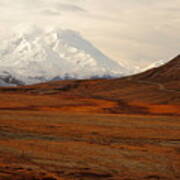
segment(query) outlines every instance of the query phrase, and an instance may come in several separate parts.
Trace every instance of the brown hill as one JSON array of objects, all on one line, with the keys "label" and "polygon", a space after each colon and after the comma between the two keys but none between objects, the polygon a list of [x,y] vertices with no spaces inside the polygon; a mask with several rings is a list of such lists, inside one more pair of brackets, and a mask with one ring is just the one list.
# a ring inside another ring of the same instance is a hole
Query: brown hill
[{"label": "brown hill", "polygon": [[136,76],[139,80],[140,79],[148,81],[153,81],[160,82],[175,81],[180,81],[180,55],[179,55],[172,60],[166,64],[160,67],[149,70],[148,71],[143,73]]}]

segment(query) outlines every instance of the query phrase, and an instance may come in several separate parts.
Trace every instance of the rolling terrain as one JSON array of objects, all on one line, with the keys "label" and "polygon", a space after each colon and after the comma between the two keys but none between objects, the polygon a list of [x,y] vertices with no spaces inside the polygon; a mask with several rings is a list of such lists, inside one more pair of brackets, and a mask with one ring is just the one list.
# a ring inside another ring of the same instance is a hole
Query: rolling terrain
[{"label": "rolling terrain", "polygon": [[180,56],[178,56],[170,62],[160,67],[145,72],[140,74],[119,79],[99,80],[80,80],[58,81],[28,86],[10,87],[4,87],[0,88],[0,169],[0,179],[31,180],[97,180],[101,179],[114,180],[150,180],[165,179],[169,180],[180,179],[180,79]]}]

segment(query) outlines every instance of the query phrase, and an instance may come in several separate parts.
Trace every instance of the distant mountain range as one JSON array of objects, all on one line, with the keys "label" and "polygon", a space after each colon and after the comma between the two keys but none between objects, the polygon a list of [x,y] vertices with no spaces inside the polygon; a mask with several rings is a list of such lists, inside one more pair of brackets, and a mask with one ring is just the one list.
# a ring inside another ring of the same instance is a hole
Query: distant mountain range
[{"label": "distant mountain range", "polygon": [[33,26],[22,26],[16,30],[14,34],[4,41],[0,43],[0,86],[11,86],[32,84],[56,80],[79,79],[93,79],[121,77],[140,72],[156,67],[165,63],[165,61],[158,61],[155,63],[144,69],[139,69],[136,67],[127,66],[122,63],[114,61],[106,56],[99,50],[77,32],[71,30],[55,28],[47,31],[43,31]]},{"label": "distant mountain range", "polygon": [[71,30],[67,30],[56,28],[44,32],[35,27],[31,26],[24,27],[18,28],[14,35],[8,39],[5,40],[0,46],[0,84],[3,85],[12,84],[16,85],[23,84],[30,84],[44,82],[52,80],[75,79],[87,79],[91,78],[114,77],[119,77],[124,76],[131,73],[124,65],[112,60],[106,56],[89,42],[83,38],[80,34],[76,32]]}]

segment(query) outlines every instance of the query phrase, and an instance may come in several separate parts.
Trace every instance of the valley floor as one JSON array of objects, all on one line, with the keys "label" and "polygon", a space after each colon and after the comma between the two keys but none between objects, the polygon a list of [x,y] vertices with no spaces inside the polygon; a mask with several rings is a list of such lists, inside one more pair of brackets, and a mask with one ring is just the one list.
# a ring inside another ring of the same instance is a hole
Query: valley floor
[{"label": "valley floor", "polygon": [[116,80],[76,81],[69,81],[55,82],[33,86],[13,88],[0,88],[0,180],[110,180],[180,180],[180,92],[176,82],[160,84],[128,79],[118,79]]},{"label": "valley floor", "polygon": [[16,111],[0,110],[0,179],[27,180],[78,180],[94,180],[98,179],[121,180],[138,180],[142,179],[146,180],[157,179],[180,179],[180,118],[176,116],[125,115],[111,114],[66,113],[43,111]]}]

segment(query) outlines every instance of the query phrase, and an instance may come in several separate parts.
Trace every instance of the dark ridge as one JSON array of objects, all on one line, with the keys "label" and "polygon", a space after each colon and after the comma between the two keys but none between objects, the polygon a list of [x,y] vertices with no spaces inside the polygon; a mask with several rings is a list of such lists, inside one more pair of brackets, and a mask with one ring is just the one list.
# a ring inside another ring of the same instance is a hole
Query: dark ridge
[{"label": "dark ridge", "polygon": [[180,55],[179,55],[164,65],[161,66],[157,68],[154,68],[140,74],[134,76],[135,79],[140,80],[152,81],[159,82],[176,81],[180,81]]},{"label": "dark ridge", "polygon": [[0,79],[6,83],[9,84],[19,85],[20,86],[25,84],[21,81],[13,77],[13,76],[6,72],[3,72],[6,74],[4,76],[0,76]]}]

